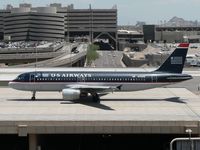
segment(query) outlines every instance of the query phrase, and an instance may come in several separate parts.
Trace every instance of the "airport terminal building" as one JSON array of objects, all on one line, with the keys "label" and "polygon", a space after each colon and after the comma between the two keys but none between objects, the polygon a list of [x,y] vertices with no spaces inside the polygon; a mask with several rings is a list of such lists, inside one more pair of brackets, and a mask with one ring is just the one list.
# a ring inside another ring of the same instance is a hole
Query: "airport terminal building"
[{"label": "airport terminal building", "polygon": [[9,4],[6,9],[0,10],[0,39],[15,41],[26,40],[63,40],[72,41],[76,39],[85,39],[91,42],[98,38],[106,38],[110,39],[111,43],[116,44],[117,40],[117,8],[115,7],[108,9],[92,9],[91,6],[87,9],[74,9],[73,5],[69,5],[63,8],[61,4],[51,4],[47,7],[32,7],[31,4],[20,4],[18,8],[14,8]]},{"label": "airport terminal building", "polygon": [[167,27],[152,25],[144,25],[143,28],[144,36],[144,40],[145,42],[150,41],[164,41],[168,43],[179,42],[183,42],[198,43],[200,40],[199,33],[200,35],[200,27],[175,27],[165,26]]}]

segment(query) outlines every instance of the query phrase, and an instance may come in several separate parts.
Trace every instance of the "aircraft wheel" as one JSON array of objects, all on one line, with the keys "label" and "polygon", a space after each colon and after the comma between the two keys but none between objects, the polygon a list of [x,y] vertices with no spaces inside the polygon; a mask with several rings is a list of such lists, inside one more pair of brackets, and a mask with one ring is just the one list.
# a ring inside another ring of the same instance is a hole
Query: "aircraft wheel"
[{"label": "aircraft wheel", "polygon": [[36,100],[36,96],[35,98],[36,93],[37,92],[33,91],[33,96],[32,94],[31,100]]},{"label": "aircraft wheel", "polygon": [[98,94],[96,93],[92,96],[93,98],[93,102],[98,103],[100,103],[100,99]]}]

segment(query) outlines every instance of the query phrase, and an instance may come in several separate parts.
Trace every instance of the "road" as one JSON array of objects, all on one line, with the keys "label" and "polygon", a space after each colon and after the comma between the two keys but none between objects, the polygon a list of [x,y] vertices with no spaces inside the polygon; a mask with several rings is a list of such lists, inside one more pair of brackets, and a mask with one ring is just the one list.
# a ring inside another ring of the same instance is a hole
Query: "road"
[{"label": "road", "polygon": [[98,68],[103,68],[101,67],[109,68],[109,67],[113,68],[117,68],[124,67],[123,63],[121,61],[123,53],[122,51],[98,51],[99,55],[99,58],[96,60],[95,61],[93,65]]}]

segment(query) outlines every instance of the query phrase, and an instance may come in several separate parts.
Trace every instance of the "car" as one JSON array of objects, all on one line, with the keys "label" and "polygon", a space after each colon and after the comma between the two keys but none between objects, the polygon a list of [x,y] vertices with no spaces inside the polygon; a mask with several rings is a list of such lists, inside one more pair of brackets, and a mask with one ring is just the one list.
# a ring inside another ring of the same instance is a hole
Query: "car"
[{"label": "car", "polygon": [[71,53],[74,53],[76,51],[77,47],[73,47],[71,51]]},{"label": "car", "polygon": [[71,53],[80,53],[78,52],[80,51],[76,50]]},{"label": "car", "polygon": [[193,45],[189,48],[191,48],[194,49],[192,48],[196,49],[199,47],[195,45]]}]

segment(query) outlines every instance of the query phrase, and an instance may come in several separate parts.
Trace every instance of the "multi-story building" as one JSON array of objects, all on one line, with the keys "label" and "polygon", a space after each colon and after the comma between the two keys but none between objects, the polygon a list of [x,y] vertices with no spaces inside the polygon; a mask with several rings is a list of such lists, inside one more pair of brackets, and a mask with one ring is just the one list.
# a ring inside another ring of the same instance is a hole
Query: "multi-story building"
[{"label": "multi-story building", "polygon": [[97,38],[108,38],[113,41],[116,42],[117,36],[117,10],[115,9],[72,9],[68,11],[66,19],[65,30],[67,34],[68,37],[70,38],[78,36],[88,36],[91,41],[91,42]]},{"label": "multi-story building", "polygon": [[200,27],[162,27],[154,25],[145,25],[143,26],[144,40],[147,41],[162,41],[170,43],[173,42],[183,42],[187,41],[192,42],[196,42],[200,41],[199,34],[200,36]]},{"label": "multi-story building", "polygon": [[[156,27],[155,30],[155,40],[158,41],[175,42],[185,42],[186,38],[189,37],[198,37],[198,42],[199,40],[199,36],[196,35],[200,35],[200,27]],[[195,39],[194,39],[189,42],[194,42],[197,40]],[[190,41],[190,38],[189,39]]]},{"label": "multi-story building", "polygon": [[4,16],[4,36],[8,37],[10,36],[11,41],[28,40],[47,40],[64,39],[64,16],[56,13],[56,8],[54,7],[39,7],[34,9],[34,10],[28,7],[19,7],[21,8],[16,8],[11,10],[11,13]]},{"label": "multi-story building", "polygon": [[19,40],[49,40],[64,39],[68,41],[72,41],[78,39],[85,39],[91,42],[95,41],[96,38],[108,39],[114,46],[117,45],[117,8],[107,9],[92,9],[91,7],[88,9],[74,9],[73,4],[63,8],[61,4],[54,3],[47,7],[33,7],[29,4],[20,4],[20,8],[14,8],[9,5],[8,9],[0,11],[0,36],[2,40],[4,36],[5,37],[10,37],[10,40],[14,41]]}]

